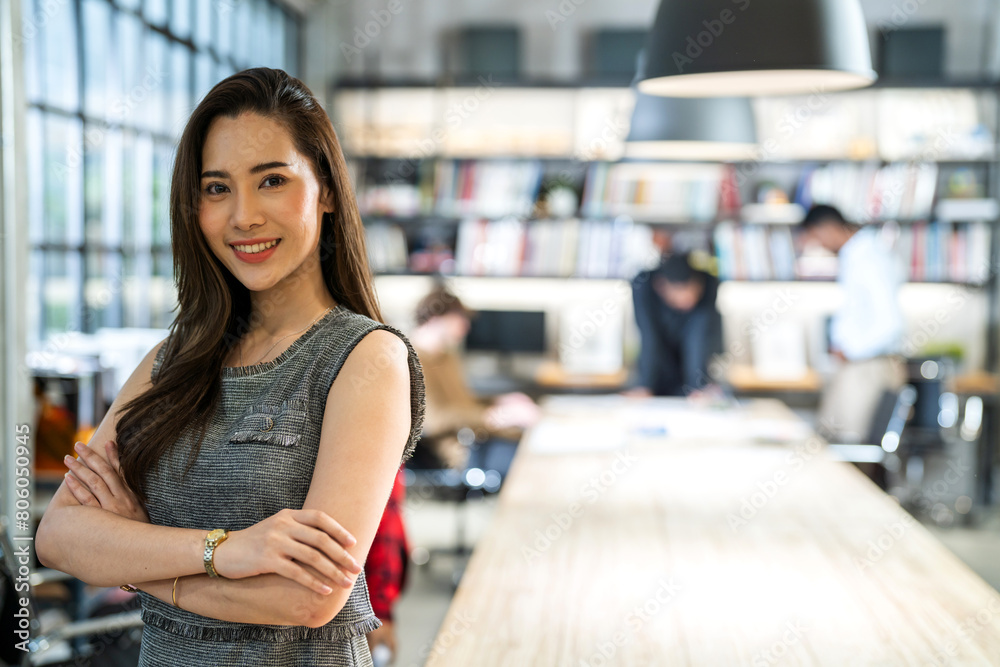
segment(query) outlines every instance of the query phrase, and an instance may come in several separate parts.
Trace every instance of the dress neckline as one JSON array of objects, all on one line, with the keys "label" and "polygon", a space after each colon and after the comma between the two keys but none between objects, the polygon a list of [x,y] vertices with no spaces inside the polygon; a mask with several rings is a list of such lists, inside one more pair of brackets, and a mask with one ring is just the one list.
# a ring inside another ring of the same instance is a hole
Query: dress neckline
[{"label": "dress neckline", "polygon": [[342,304],[338,304],[312,325],[296,339],[274,359],[256,364],[244,366],[222,366],[222,378],[241,378],[261,374],[277,368],[296,353],[313,335],[317,331],[332,319],[348,309]]}]

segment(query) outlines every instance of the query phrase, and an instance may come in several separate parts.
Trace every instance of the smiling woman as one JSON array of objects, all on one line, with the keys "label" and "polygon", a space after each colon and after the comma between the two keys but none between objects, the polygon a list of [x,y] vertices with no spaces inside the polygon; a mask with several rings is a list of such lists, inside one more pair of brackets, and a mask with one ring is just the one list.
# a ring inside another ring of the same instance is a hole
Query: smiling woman
[{"label": "smiling woman", "polygon": [[137,367],[79,459],[49,505],[35,538],[40,561],[98,586],[129,584],[139,590],[145,624],[139,665],[372,665],[365,634],[381,624],[372,612],[362,568],[400,464],[411,455],[422,427],[425,403],[422,369],[408,338],[382,321],[371,281],[361,224],[340,146],[329,119],[306,86],[281,70],[257,68],[237,73],[216,85],[193,112],[178,146],[171,189],[171,231],[180,310],[168,337]]}]

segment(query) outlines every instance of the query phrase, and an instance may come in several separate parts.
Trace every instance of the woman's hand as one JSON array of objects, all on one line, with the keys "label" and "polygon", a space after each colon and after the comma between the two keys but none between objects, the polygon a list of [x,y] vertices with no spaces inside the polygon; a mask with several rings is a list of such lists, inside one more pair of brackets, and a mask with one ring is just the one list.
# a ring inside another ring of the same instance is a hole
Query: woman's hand
[{"label": "woman's hand", "polygon": [[[316,509],[290,509],[286,508],[246,529],[230,531],[227,539],[216,548],[214,558],[215,569],[220,576],[237,579],[268,573],[279,574],[321,594],[329,594],[333,590],[327,584],[351,588],[362,567],[344,548],[355,545],[356,539],[327,513]],[[326,581],[321,580],[302,564],[308,565],[325,577]]]},{"label": "woman's hand", "polygon": [[108,461],[104,460],[88,446],[78,442],[75,447],[81,456],[77,459],[67,455],[64,460],[70,470],[66,477],[67,486],[77,501],[84,505],[101,508],[123,517],[146,523],[151,523],[144,508],[120,475],[120,464],[115,441],[108,441],[105,445]]}]

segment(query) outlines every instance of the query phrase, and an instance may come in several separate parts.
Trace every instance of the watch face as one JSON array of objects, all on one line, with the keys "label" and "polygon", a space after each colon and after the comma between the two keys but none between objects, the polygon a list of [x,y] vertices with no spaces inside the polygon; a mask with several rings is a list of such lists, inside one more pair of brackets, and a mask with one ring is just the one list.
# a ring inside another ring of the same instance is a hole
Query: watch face
[{"label": "watch face", "polygon": [[213,529],[208,535],[208,539],[215,541],[221,539],[225,535],[225,531],[222,529]]}]

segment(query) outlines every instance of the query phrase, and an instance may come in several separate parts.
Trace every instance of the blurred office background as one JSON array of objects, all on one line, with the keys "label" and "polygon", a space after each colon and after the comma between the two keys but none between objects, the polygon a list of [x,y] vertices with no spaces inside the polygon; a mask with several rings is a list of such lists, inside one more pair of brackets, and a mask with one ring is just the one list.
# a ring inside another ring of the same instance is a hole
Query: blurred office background
[{"label": "blurred office background", "polygon": [[[1000,4],[986,0],[862,1],[879,82],[861,90],[753,97],[752,145],[705,153],[662,153],[627,142],[637,101],[631,82],[658,4],[654,0],[531,2],[389,0],[3,0],[0,99],[4,140],[2,168],[2,356],[3,504],[7,515],[16,502],[12,473],[14,424],[30,423],[36,436],[36,521],[65,470],[60,456],[87,437],[138,360],[166,333],[175,304],[167,204],[174,148],[191,110],[215,83],[244,67],[276,66],[304,80],[328,110],[343,143],[365,222],[378,295],[388,322],[408,331],[414,327],[413,306],[441,276],[466,305],[484,313],[466,347],[465,374],[477,394],[615,393],[635,385],[639,343],[628,280],[669,252],[696,251],[719,278],[724,344],[712,378],[737,397],[777,396],[813,423],[824,380],[833,369],[827,322],[840,303],[835,256],[799,242],[797,224],[812,203],[835,203],[850,219],[878,227],[908,269],[901,295],[909,382],[921,392],[909,426],[922,436],[911,457],[859,463],[899,499],[932,499],[907,506],[994,587],[1000,586],[996,475],[1000,294],[997,266],[1000,173],[996,161],[1000,59]],[[405,516],[413,550],[410,581],[398,605],[399,665],[422,664],[475,540],[487,528],[496,490],[464,479],[414,489]],[[97,592],[52,573],[36,589],[53,625],[85,617]],[[957,482],[935,487],[954,460],[974,471]]]}]

